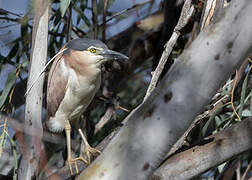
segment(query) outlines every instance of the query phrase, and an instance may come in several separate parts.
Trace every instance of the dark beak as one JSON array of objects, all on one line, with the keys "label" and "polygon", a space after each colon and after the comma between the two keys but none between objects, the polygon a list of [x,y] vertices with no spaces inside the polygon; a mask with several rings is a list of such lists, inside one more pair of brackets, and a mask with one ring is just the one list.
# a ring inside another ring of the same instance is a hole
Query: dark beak
[{"label": "dark beak", "polygon": [[129,58],[123,54],[112,50],[107,49],[109,50],[105,50],[100,53],[100,55],[104,57],[105,59],[110,60],[117,60],[121,61],[128,60]]}]

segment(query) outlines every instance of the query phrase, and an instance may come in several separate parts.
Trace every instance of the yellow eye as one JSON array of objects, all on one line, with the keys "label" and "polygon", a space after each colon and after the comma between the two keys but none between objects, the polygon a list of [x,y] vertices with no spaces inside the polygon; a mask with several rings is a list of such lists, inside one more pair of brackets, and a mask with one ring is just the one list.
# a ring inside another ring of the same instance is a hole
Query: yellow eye
[{"label": "yellow eye", "polygon": [[92,48],[88,50],[92,53],[96,53],[96,49],[94,48]]}]

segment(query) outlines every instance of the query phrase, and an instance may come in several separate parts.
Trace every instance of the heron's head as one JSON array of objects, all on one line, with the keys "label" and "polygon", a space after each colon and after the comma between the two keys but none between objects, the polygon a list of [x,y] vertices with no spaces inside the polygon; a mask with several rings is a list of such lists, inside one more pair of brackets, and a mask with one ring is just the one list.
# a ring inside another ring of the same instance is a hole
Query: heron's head
[{"label": "heron's head", "polygon": [[113,60],[123,61],[128,59],[129,58],[121,53],[111,50],[109,50],[107,46],[102,42],[98,40],[91,39],[85,38],[79,38],[77,39],[72,40],[68,43],[67,43],[65,47],[66,49],[63,54],[63,55],[67,56],[71,59],[76,60],[81,62],[82,61],[89,64],[93,64],[99,66],[100,66],[102,62]]}]

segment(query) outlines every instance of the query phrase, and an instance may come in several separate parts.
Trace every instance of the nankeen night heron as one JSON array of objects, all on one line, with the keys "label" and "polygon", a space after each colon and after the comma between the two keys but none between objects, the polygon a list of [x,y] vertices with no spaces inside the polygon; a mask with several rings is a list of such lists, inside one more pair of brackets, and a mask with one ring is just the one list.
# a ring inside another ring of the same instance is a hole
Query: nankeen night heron
[{"label": "nankeen night heron", "polygon": [[80,39],[75,39],[67,43],[56,58],[53,63],[49,73],[47,89],[47,110],[48,116],[46,124],[49,130],[56,133],[62,132],[64,129],[66,133],[67,149],[67,160],[71,173],[73,173],[72,169],[72,165],[76,164],[76,160],[81,160],[86,163],[90,163],[90,154],[99,152],[90,146],[84,136],[83,140],[85,144],[85,150],[88,160],[86,160],[81,156],[77,158],[71,158],[71,139],[70,135],[71,129],[71,123],[76,122],[89,105],[100,87],[101,81],[101,64],[106,61],[115,60],[127,60],[128,57],[120,53],[108,49],[108,48],[102,41],[84,38],[78,38]]}]

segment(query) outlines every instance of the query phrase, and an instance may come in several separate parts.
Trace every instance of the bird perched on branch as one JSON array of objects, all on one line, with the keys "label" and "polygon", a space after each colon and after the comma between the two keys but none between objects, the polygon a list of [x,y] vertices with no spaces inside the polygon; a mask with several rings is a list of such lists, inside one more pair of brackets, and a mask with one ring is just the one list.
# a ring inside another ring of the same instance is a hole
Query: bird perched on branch
[{"label": "bird perched on branch", "polygon": [[128,57],[120,53],[108,49],[108,48],[102,41],[84,38],[79,39],[75,39],[66,44],[58,54],[52,65],[49,73],[47,89],[47,112],[48,116],[46,124],[47,128],[51,131],[57,133],[62,132],[64,129],[66,133],[67,149],[67,159],[71,174],[73,174],[72,165],[76,165],[76,161],[80,160],[86,163],[90,163],[90,154],[96,153],[99,151],[91,147],[90,147],[81,130],[79,129],[80,133],[85,145],[85,150],[88,160],[86,160],[81,156],[77,158],[71,158],[71,139],[70,135],[71,129],[71,124],[79,120],[80,116],[86,109],[91,102],[99,88],[101,83],[101,64],[106,61],[113,60],[127,60]]}]

